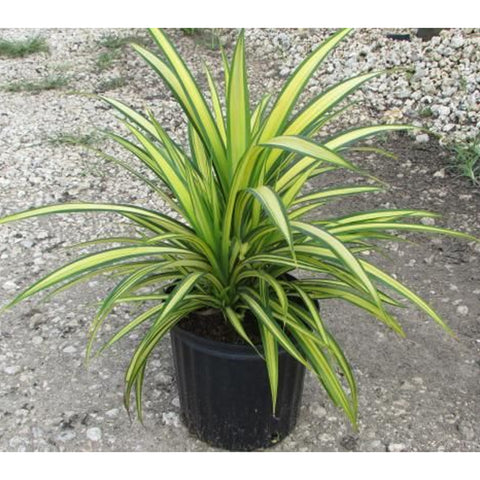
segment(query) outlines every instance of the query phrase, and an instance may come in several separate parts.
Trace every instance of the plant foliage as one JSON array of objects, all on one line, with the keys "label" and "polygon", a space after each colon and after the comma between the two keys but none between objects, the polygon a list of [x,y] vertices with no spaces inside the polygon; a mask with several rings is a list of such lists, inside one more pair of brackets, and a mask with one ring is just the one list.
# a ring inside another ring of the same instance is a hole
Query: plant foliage
[{"label": "plant foliage", "polygon": [[[406,125],[383,125],[361,126],[316,141],[338,104],[365,82],[383,72],[371,72],[337,83],[292,115],[303,88],[325,58],[350,31],[344,28],[331,35],[298,66],[274,101],[266,94],[253,109],[250,105],[243,32],[239,35],[231,61],[223,53],[225,101],[222,105],[220,88],[209,71],[205,71],[211,99],[209,103],[182,58],[161,29],[149,30],[159,49],[157,54],[136,43],[132,47],[153,68],[180,104],[188,121],[189,148],[176,144],[150,111],[141,114],[116,99],[100,97],[123,116],[130,138],[112,132],[109,137],[133,155],[152,175],[148,178],[120,160],[109,157],[145,181],[176,216],[132,205],[84,203],[71,203],[47,206],[7,216],[0,223],[55,213],[88,212],[115,212],[139,226],[144,236],[110,240],[124,245],[84,256],[46,275],[17,296],[7,307],[53,286],[61,289],[109,271],[123,276],[101,304],[92,324],[86,356],[91,356],[96,336],[114,306],[124,303],[148,304],[140,315],[126,323],[101,349],[108,347],[144,323],[148,327],[133,354],[125,376],[125,404],[128,410],[133,389],[140,418],[143,379],[149,356],[162,337],[184,317],[197,310],[208,308],[221,309],[225,318],[246,342],[253,344],[242,324],[247,311],[257,318],[275,408],[278,377],[278,348],[282,348],[315,373],[335,405],[342,408],[354,426],[357,418],[357,389],[350,365],[316,307],[317,300],[340,299],[363,309],[402,336],[404,330],[388,309],[401,305],[379,286],[385,287],[419,307],[449,332],[447,325],[424,300],[391,276],[360,256],[363,251],[375,248],[375,241],[396,239],[391,230],[447,234],[470,240],[474,237],[446,229],[408,222],[433,213],[406,209],[362,212],[340,217],[306,222],[305,215],[330,201],[346,196],[381,190],[375,186],[339,186],[305,194],[304,187],[314,177],[336,169],[364,173],[347,158],[348,151],[357,141],[380,134],[413,128]],[[295,270],[310,272],[308,278],[289,280],[285,275]]]}]

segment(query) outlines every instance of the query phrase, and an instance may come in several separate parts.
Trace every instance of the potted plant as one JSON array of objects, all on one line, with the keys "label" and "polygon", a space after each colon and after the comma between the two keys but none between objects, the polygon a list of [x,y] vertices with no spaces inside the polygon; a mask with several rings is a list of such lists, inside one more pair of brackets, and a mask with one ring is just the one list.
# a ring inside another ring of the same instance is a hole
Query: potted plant
[{"label": "potted plant", "polygon": [[[133,353],[126,375],[124,402],[128,411],[134,389],[140,420],[143,381],[149,357],[160,340],[171,331],[183,420],[192,431],[211,444],[235,450],[249,450],[270,445],[287,435],[295,424],[305,368],[315,373],[334,404],[341,408],[355,427],[357,418],[357,393],[354,376],[344,353],[324,323],[317,302],[332,298],[342,299],[370,313],[401,336],[404,330],[388,310],[401,304],[379,286],[382,285],[413,303],[451,334],[450,329],[424,300],[361,255],[382,240],[395,240],[394,230],[445,234],[476,241],[473,236],[442,228],[408,222],[419,217],[434,217],[433,213],[408,209],[359,212],[346,216],[305,221],[305,216],[330,201],[348,195],[379,191],[379,186],[342,186],[306,193],[304,187],[313,177],[340,169],[365,174],[346,157],[352,144],[380,133],[410,129],[407,125],[362,126],[321,138],[322,129],[340,110],[335,108],[349,94],[384,71],[369,72],[338,83],[292,114],[306,83],[330,51],[350,32],[345,28],[331,35],[298,66],[274,100],[266,94],[252,110],[249,102],[243,32],[239,35],[231,61],[223,53],[225,98],[224,106],[212,73],[205,71],[211,99],[209,104],[186,65],[162,30],[150,29],[162,57],[137,44],[132,47],[155,70],[183,108],[188,124],[188,147],[175,143],[150,111],[143,114],[112,98],[100,97],[123,116],[130,138],[112,132],[108,136],[131,153],[150,173],[149,178],[123,162],[103,154],[143,180],[175,215],[126,204],[68,203],[37,208],[3,217],[0,224],[46,214],[78,212],[114,212],[132,221],[143,233],[138,236],[110,240],[123,245],[87,255],[50,273],[19,294],[7,308],[50,287],[64,288],[93,276],[109,273],[122,274],[122,279],[105,298],[93,320],[86,356],[90,358],[96,337],[107,315],[120,303],[145,304],[144,312],[132,319],[102,346],[101,352],[143,324],[147,331]],[[309,271],[309,277],[291,275],[296,271]]]}]

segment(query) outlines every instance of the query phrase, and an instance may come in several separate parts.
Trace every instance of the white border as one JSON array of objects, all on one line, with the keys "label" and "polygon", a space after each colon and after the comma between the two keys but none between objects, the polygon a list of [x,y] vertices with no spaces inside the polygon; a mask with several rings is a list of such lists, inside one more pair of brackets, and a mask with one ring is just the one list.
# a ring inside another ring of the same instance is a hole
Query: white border
[{"label": "white border", "polygon": [[473,453],[282,453],[121,453],[47,453],[0,454],[0,459],[5,478],[33,478],[41,480],[107,478],[116,480],[153,478],[201,480],[244,480],[268,478],[277,480],[305,478],[320,479],[332,478],[336,479],[353,478],[373,480],[397,480],[431,478],[439,480],[457,478],[471,478],[478,470],[479,454]]},{"label": "white border", "polygon": [[475,0],[338,0],[331,2],[316,0],[220,0],[80,0],[76,1],[58,0],[6,0],[1,7],[0,27],[81,27],[88,28],[111,27],[270,27],[412,27],[478,27],[480,8]]}]

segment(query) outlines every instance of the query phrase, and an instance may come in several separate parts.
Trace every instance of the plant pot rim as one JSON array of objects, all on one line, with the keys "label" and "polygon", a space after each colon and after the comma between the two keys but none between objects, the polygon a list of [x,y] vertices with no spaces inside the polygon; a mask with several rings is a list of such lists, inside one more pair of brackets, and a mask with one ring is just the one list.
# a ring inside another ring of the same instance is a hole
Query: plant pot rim
[{"label": "plant pot rim", "polygon": [[[215,354],[215,353],[224,355],[227,354],[233,357],[242,357],[249,358],[259,356],[258,354],[252,346],[247,344],[237,344],[224,342],[200,336],[182,328],[177,324],[170,330],[171,334],[181,337],[185,342],[191,345],[195,345],[199,349],[207,353]],[[279,354],[288,354],[280,345],[278,350]],[[254,345],[261,353],[263,349],[262,345]]]},{"label": "plant pot rim", "polygon": [[[257,351],[249,344],[239,344],[223,342],[198,335],[182,328],[177,324],[170,330],[170,334],[176,336],[181,337],[183,341],[206,353],[222,356],[228,355],[233,359],[249,359],[253,357],[260,357],[259,352],[263,354],[263,344],[256,344],[255,347]],[[282,356],[290,354],[280,345],[278,345],[278,355]]]}]

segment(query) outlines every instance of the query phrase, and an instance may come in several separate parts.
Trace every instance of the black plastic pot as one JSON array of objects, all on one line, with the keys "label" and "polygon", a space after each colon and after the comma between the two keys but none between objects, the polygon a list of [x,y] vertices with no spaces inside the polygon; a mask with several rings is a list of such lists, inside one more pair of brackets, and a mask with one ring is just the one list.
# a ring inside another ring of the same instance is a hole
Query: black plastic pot
[{"label": "black plastic pot", "polygon": [[213,446],[233,451],[249,451],[268,447],[278,442],[290,433],[296,424],[303,388],[305,368],[285,351],[279,348],[279,379],[276,417],[272,413],[272,402],[265,361],[249,346],[223,343],[200,337],[177,326],[171,330],[171,338],[182,420],[192,434]]}]

